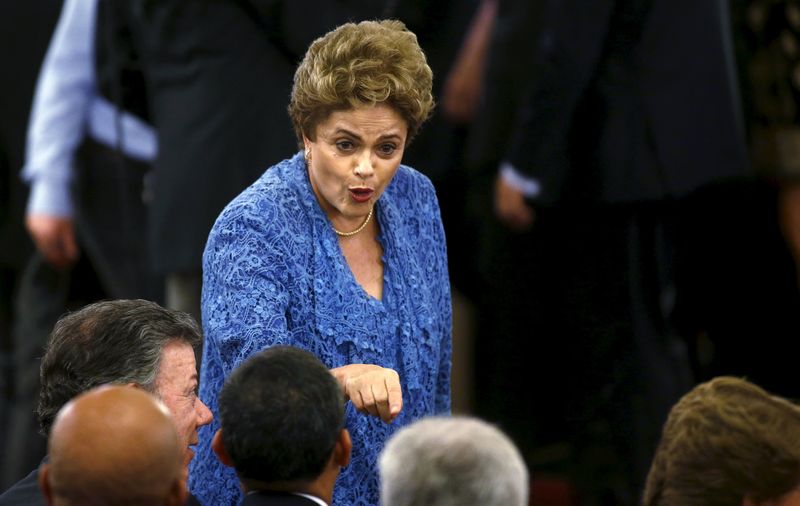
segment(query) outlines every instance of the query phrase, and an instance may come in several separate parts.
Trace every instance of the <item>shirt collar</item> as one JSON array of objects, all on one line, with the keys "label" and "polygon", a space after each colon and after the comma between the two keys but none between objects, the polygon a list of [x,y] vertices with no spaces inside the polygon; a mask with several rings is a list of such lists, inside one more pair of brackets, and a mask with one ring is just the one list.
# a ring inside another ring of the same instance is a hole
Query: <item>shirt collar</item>
[{"label": "shirt collar", "polygon": [[293,495],[296,495],[304,497],[315,502],[321,506],[329,506],[323,500],[317,497],[310,495],[302,493],[293,493]]}]

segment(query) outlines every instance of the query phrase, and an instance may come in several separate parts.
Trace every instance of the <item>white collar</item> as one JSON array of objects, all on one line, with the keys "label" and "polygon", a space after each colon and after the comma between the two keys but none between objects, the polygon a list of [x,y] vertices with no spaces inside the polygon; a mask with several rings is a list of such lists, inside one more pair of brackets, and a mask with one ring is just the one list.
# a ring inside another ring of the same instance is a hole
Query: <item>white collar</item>
[{"label": "white collar", "polygon": [[296,495],[304,497],[315,502],[321,506],[329,506],[324,501],[317,497],[310,495],[302,493],[293,493],[291,494]]}]

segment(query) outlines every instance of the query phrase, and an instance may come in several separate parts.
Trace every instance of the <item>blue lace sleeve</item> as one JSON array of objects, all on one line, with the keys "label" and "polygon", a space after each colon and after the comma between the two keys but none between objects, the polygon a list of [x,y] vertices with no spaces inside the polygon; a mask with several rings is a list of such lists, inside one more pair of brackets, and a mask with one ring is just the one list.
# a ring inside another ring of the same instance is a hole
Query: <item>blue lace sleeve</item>
[{"label": "blue lace sleeve", "polygon": [[[259,199],[255,190],[245,198],[238,199],[226,208],[211,231],[204,256],[203,319],[205,338],[200,390],[201,399],[217,414],[217,397],[226,376],[250,355],[270,346],[293,343],[286,316],[289,303],[287,255],[280,248],[281,230],[277,230],[277,224],[286,224],[285,215],[287,211],[268,199]],[[197,453],[190,470],[190,489],[204,504],[235,505],[242,499],[236,476],[232,469],[221,465],[210,448],[211,437],[219,427],[219,420],[215,418],[211,425],[201,429]]]},{"label": "blue lace sleeve", "polygon": [[228,210],[214,228],[209,238],[205,256],[203,298],[203,321],[207,340],[214,343],[225,377],[246,358],[255,352],[266,347],[281,344],[290,344],[285,314],[288,303],[288,293],[285,287],[287,269],[283,256],[272,240],[277,236],[269,230],[270,217],[262,214],[264,207],[248,203]]}]

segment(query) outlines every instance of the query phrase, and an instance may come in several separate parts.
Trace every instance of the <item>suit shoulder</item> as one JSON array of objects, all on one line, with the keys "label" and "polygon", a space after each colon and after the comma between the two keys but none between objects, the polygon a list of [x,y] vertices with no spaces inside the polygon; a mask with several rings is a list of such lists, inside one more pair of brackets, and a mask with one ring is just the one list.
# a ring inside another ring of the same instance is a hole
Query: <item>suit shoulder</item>
[{"label": "suit shoulder", "polygon": [[7,491],[0,496],[0,506],[45,506],[45,502],[38,485],[38,469],[32,471],[29,475],[10,487]]}]

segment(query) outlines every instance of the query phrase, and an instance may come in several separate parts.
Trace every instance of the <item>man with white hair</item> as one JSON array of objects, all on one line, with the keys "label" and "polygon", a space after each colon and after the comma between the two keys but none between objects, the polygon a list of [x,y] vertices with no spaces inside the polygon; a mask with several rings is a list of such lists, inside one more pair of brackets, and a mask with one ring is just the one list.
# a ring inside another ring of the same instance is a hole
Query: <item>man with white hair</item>
[{"label": "man with white hair", "polygon": [[392,437],[379,458],[382,506],[522,506],[528,504],[528,473],[521,455],[510,439],[497,428],[478,419],[463,417],[431,417],[419,421],[401,430]]}]

